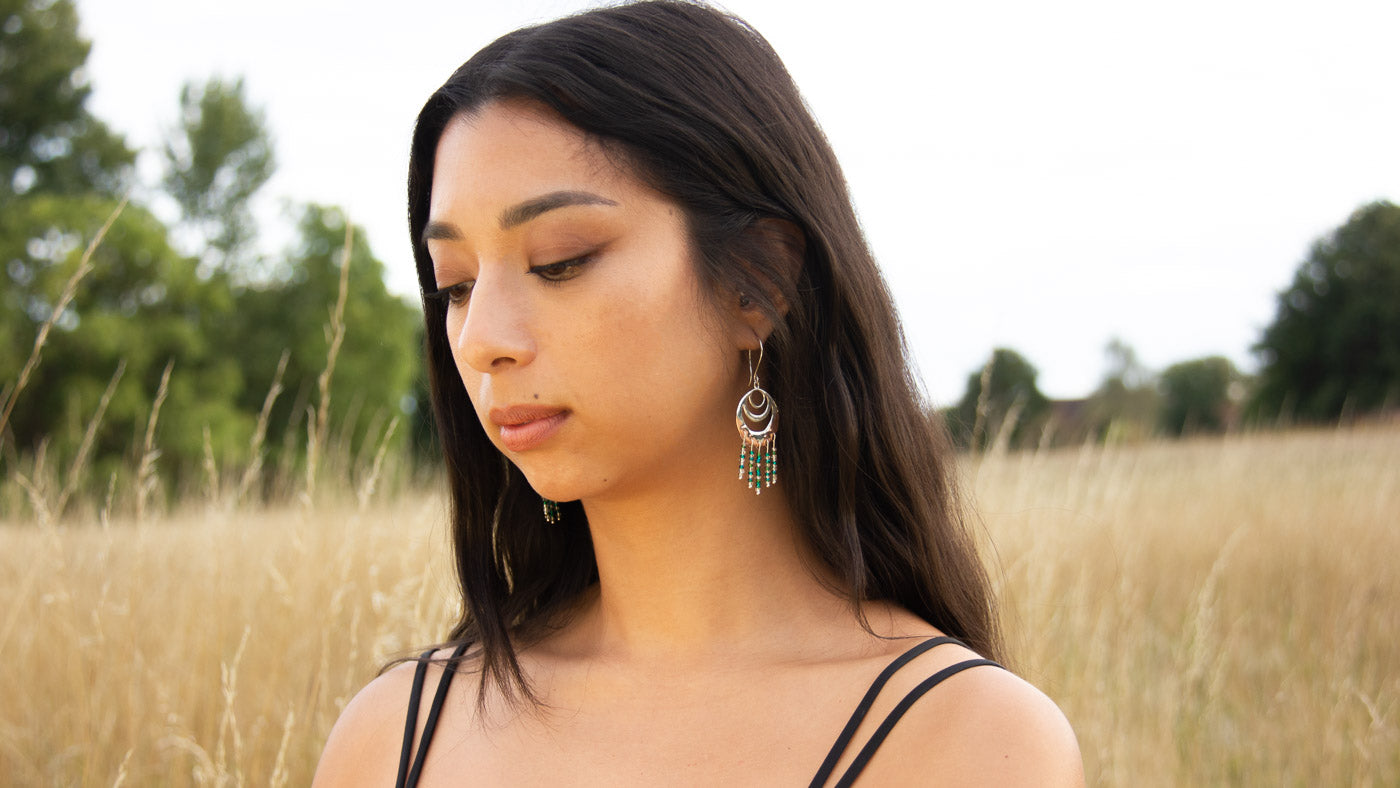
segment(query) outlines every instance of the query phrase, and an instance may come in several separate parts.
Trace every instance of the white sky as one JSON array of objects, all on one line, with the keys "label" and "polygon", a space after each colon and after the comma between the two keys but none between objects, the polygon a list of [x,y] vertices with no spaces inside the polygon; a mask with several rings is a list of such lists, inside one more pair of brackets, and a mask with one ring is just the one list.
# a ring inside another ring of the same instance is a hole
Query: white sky
[{"label": "white sky", "polygon": [[[1053,397],[1084,396],[1102,376],[1107,339],[1123,337],[1150,368],[1217,353],[1253,370],[1250,349],[1313,239],[1340,224],[1364,201],[1400,198],[1399,3],[1389,0],[1133,3],[1078,0],[970,3],[730,0],[724,5],[763,32],[784,59],[842,160],[860,216],[898,302],[913,352],[933,401],[950,403],[994,346],[1014,347],[1040,369],[1040,388]],[[78,0],[84,33],[95,42],[89,64],[95,111],[136,144],[154,150],[173,121],[183,80],[244,75],[252,100],[267,110],[280,165],[263,201],[263,231],[282,244],[291,232],[280,214],[286,200],[339,204],[363,227],[399,293],[415,291],[404,204],[407,149],[413,120],[426,97],[478,48],[511,29],[592,5],[558,0],[428,2],[424,0]]]}]

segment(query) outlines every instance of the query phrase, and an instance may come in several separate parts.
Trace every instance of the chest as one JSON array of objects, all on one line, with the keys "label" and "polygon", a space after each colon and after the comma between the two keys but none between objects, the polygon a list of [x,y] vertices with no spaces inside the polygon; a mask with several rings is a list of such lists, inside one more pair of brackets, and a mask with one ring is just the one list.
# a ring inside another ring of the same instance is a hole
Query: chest
[{"label": "chest", "polygon": [[865,689],[846,677],[807,676],[805,680],[687,683],[684,679],[641,686],[556,687],[544,695],[548,706],[534,713],[476,715],[459,702],[444,710],[424,768],[422,785],[681,785],[807,785]]}]

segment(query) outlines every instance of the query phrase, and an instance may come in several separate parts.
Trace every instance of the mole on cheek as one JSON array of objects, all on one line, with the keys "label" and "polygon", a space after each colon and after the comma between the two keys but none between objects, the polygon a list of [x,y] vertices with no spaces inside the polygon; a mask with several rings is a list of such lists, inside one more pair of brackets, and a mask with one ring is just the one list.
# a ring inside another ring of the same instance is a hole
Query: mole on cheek
[{"label": "mole on cheek", "polygon": [[536,392],[533,396],[534,399],[539,399],[539,394],[537,393]]}]

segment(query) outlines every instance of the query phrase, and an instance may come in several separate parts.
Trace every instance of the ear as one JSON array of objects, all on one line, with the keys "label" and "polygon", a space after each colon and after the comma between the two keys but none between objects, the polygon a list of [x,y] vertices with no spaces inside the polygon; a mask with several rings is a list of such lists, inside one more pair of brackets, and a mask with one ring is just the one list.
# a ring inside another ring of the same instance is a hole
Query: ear
[{"label": "ear", "polygon": [[765,218],[758,221],[746,231],[746,245],[754,256],[764,261],[762,265],[749,264],[757,279],[765,280],[767,286],[761,294],[738,292],[734,294],[734,306],[741,335],[737,337],[740,349],[758,349],[759,343],[767,339],[774,329],[770,314],[758,304],[765,300],[771,302],[779,317],[787,314],[789,307],[788,293],[795,291],[796,281],[803,264],[806,245],[805,234],[794,222],[776,218]]}]

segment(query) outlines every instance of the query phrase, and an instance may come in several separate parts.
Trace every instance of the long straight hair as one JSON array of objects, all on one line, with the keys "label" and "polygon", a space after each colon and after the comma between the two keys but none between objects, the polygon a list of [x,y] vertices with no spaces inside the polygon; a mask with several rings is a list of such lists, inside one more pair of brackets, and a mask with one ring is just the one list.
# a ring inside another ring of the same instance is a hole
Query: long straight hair
[{"label": "long straight hair", "polygon": [[[595,10],[507,34],[481,50],[430,97],[416,121],[408,179],[409,223],[420,286],[425,295],[437,287],[422,236],[428,216],[437,143],[450,120],[502,99],[531,100],[601,143],[625,169],[677,203],[685,213],[699,279],[715,302],[742,294],[775,325],[765,349],[765,386],[783,410],[777,447],[784,466],[780,486],[813,555],[828,569],[863,622],[861,603],[880,599],[899,605],[990,658],[1003,656],[992,589],[957,497],[952,456],[944,427],[924,412],[892,301],[859,226],[839,163],[779,58],[762,36],[739,19],[697,3],[657,0]],[[482,689],[493,682],[508,699],[534,699],[513,647],[547,632],[580,594],[598,579],[585,513],[578,502],[561,504],[561,523],[547,526],[527,479],[490,443],[471,406],[445,334],[445,305],[423,298],[430,389],[449,479],[455,564],[465,606],[449,637],[479,653]],[[801,265],[774,250],[771,227],[791,227],[801,234]]]}]

